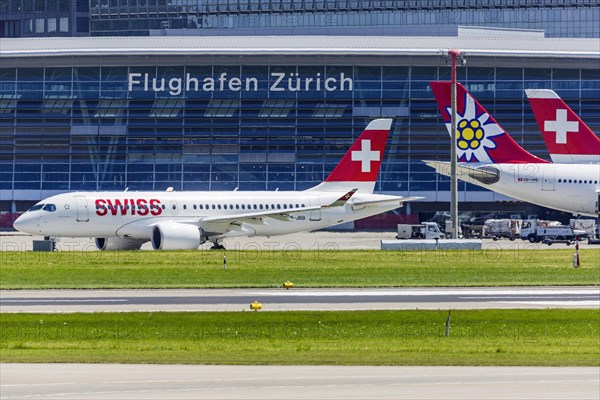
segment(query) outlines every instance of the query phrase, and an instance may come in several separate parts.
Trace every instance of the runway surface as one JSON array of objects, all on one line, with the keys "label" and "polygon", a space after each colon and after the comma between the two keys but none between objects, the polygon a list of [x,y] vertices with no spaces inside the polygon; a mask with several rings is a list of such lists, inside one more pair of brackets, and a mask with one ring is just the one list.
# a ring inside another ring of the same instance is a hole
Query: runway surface
[{"label": "runway surface", "polygon": [[570,368],[538,367],[452,367],[302,366],[225,366],[66,364],[0,364],[1,376],[0,390],[4,399],[156,399],[160,398],[195,399],[322,399],[450,399],[522,399],[526,398],[561,399],[600,399],[600,384],[597,368],[574,367]]},{"label": "runway surface", "polygon": [[46,313],[69,312],[93,312],[170,311],[236,311],[248,309],[252,301],[262,302],[264,311],[297,310],[350,310],[373,309],[472,309],[497,308],[600,308],[600,287],[590,287],[521,287],[499,288],[454,288],[360,289],[205,289],[183,290],[47,290],[25,291],[0,291],[0,312],[37,312]]}]

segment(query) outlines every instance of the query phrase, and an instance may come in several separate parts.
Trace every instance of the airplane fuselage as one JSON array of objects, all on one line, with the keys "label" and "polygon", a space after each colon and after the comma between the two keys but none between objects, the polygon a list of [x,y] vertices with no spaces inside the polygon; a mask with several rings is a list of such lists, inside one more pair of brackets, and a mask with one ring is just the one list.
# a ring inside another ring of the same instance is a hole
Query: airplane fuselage
[{"label": "airplane fuselage", "polygon": [[19,217],[13,225],[18,231],[46,236],[65,237],[95,237],[98,249],[139,249],[143,242],[151,241],[153,248],[159,250],[192,250],[207,241],[214,242],[214,248],[222,248],[220,241],[225,238],[239,236],[270,236],[315,230],[374,215],[401,207],[403,202],[419,199],[373,194],[392,120],[383,118],[372,120],[323,182],[306,191],[197,192],[79,192],[56,195],[43,200]]},{"label": "airplane fuselage", "polygon": [[[235,191],[231,192],[77,192],[61,194],[47,198],[38,204],[52,205],[53,211],[41,209],[27,212],[19,220],[20,225],[32,233],[44,236],[75,237],[118,237],[146,241],[151,239],[153,226],[162,222],[179,222],[201,226],[207,235],[220,236],[224,230],[221,222],[202,222],[208,217],[222,217],[274,211],[285,213],[290,210],[313,207],[311,211],[295,212],[281,218],[255,218],[244,218],[233,231],[229,230],[225,236],[268,236],[315,230],[377,214],[400,207],[402,202],[377,204],[366,206],[356,206],[349,202],[340,207],[326,207],[341,196],[344,192],[316,192],[312,191],[298,192],[247,192]],[[352,199],[360,201],[395,199],[391,196],[364,193],[356,193]]]},{"label": "airplane fuselage", "polygon": [[497,182],[487,184],[472,178],[464,176],[460,178],[474,184],[514,198],[550,208],[582,215],[597,216],[600,187],[600,164],[549,164],[487,164],[485,168],[496,168],[499,172],[499,178]]}]

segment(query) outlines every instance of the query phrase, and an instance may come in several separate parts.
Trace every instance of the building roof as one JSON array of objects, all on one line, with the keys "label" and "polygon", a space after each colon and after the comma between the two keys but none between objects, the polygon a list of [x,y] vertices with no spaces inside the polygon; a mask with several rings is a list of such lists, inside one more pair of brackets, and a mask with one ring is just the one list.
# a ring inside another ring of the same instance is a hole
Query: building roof
[{"label": "building roof", "polygon": [[472,32],[454,37],[408,37],[386,36],[159,36],[137,37],[71,37],[0,39],[0,56],[4,58],[84,56],[163,55],[296,55],[300,56],[315,55],[360,55],[367,56],[420,55],[433,56],[449,49],[459,49],[469,55],[482,56],[507,57],[600,58],[600,38],[546,38],[527,32],[486,29],[480,34]]}]

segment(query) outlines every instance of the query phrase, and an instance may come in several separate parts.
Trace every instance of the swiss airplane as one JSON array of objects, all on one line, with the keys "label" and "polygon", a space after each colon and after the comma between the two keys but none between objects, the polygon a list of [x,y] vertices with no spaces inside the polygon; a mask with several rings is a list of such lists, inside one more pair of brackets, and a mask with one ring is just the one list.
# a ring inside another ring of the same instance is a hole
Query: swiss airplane
[{"label": "swiss airplane", "polygon": [[[600,192],[600,164],[566,164],[550,163],[529,153],[516,143],[485,109],[480,105],[462,85],[457,84],[457,135],[458,178],[462,180],[514,198],[543,206],[576,214],[591,216],[597,216],[599,212]],[[432,89],[447,128],[450,134],[451,102],[451,82],[430,82]],[[423,161],[443,175],[450,176],[450,162]]]},{"label": "swiss airplane", "polygon": [[526,93],[540,130],[542,133],[552,161],[559,163],[600,163],[600,140],[594,133],[579,117],[554,91],[547,89],[526,89]]},{"label": "swiss airplane", "polygon": [[227,237],[244,236],[270,236],[315,230],[381,213],[401,207],[405,201],[422,199],[418,197],[406,198],[398,196],[373,194],[392,120],[388,119],[376,119],[369,124],[323,183],[304,191],[156,192],[75,192],[56,195],[40,201],[16,220],[14,226],[18,231],[49,237],[96,237],[96,246],[102,250],[109,249],[122,250],[139,249],[143,243],[150,241],[155,250],[196,249],[207,240],[214,244],[213,248],[222,248],[222,240]]}]

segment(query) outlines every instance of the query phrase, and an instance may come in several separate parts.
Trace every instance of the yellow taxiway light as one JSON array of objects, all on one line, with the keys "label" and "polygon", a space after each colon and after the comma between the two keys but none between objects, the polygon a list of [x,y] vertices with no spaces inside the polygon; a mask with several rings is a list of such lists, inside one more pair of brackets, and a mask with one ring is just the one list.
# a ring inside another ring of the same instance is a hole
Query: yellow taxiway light
[{"label": "yellow taxiway light", "polygon": [[250,304],[250,309],[256,311],[261,310],[262,308],[262,304],[260,302],[256,301],[254,301],[254,302]]},{"label": "yellow taxiway light", "polygon": [[292,282],[288,281],[287,281],[283,283],[283,288],[287,290],[288,289],[292,288],[295,285]]}]

